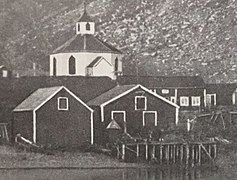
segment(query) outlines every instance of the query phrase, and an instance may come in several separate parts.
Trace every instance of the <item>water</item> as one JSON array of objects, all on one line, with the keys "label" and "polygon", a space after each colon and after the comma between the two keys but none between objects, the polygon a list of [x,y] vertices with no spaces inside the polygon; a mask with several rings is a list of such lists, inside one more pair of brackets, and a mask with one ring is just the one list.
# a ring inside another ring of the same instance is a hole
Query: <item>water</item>
[{"label": "water", "polygon": [[91,170],[85,169],[87,170],[79,169],[80,170],[75,169],[69,170],[71,169],[37,169],[39,170],[33,169],[35,170],[0,170],[0,180],[228,180],[220,174],[216,172],[207,171],[203,170],[188,170],[190,171],[168,169],[163,171],[156,169],[95,169]]}]

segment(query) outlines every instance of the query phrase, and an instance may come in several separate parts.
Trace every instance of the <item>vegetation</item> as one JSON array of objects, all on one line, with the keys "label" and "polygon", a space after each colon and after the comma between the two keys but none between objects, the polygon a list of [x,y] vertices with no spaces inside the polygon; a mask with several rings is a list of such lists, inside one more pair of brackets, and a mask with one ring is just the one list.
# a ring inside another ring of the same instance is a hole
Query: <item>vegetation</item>
[{"label": "vegetation", "polygon": [[[132,74],[136,72],[142,75],[202,75],[206,81],[213,82],[235,82],[237,78],[236,70],[237,27],[236,10],[237,6],[235,0],[184,0],[180,1],[170,0],[133,0],[129,1],[123,0],[106,0],[102,1],[98,0],[91,0],[88,6],[88,10],[97,22],[98,36],[106,41],[110,42],[125,53],[124,68],[125,74]],[[38,74],[42,74],[46,72],[48,68],[48,55],[57,47],[63,43],[75,34],[75,23],[79,18],[82,11],[82,0],[57,0],[53,1],[47,0],[0,0],[1,4],[0,11],[0,62],[13,67],[15,71],[23,75],[32,74],[32,64],[34,61],[37,65]]]}]

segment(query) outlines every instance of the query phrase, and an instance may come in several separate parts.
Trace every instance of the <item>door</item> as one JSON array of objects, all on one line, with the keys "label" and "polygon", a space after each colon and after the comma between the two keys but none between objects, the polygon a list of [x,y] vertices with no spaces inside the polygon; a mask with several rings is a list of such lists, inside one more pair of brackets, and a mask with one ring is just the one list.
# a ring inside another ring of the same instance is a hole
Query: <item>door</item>
[{"label": "door", "polygon": [[126,112],[124,111],[112,111],[111,114],[111,119],[114,119],[116,121],[123,131],[123,132],[127,132],[126,119]]},{"label": "door", "polygon": [[143,114],[143,126],[148,127],[146,128],[150,129],[154,127],[157,126],[157,112],[155,111],[144,111]]}]

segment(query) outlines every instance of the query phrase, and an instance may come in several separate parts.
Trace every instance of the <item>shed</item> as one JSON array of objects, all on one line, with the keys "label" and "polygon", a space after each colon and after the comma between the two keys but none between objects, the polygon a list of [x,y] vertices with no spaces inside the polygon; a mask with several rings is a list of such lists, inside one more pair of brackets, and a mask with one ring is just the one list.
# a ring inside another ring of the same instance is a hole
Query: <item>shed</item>
[{"label": "shed", "polygon": [[67,88],[63,86],[54,87],[40,88],[34,92],[14,109],[13,114],[13,138],[18,134],[34,143],[45,146],[45,147],[58,148],[62,147],[64,148],[79,147],[89,143],[93,144],[93,110],[88,106],[79,98]]},{"label": "shed", "polygon": [[178,123],[179,110],[179,106],[173,103],[165,98],[138,84],[139,85],[129,85],[117,86],[112,89],[89,101],[88,105],[94,109],[95,109],[94,121],[95,133],[95,142],[100,143],[105,143],[109,139],[104,132],[107,126],[108,127],[112,120],[115,120],[122,129],[122,132],[128,133],[132,136],[136,136],[140,134],[142,129],[146,129],[157,130],[163,128],[167,128]]}]

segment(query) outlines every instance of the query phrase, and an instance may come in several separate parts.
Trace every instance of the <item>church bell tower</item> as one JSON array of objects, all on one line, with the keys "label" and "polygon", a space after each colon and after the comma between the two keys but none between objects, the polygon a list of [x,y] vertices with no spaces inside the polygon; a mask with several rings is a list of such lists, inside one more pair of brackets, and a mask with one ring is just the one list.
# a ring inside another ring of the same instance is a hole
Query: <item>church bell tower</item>
[{"label": "church bell tower", "polygon": [[84,11],[78,22],[76,24],[76,34],[82,34],[80,35],[90,34],[94,35],[95,33],[95,23],[88,14],[86,8],[86,2],[84,2]]}]

